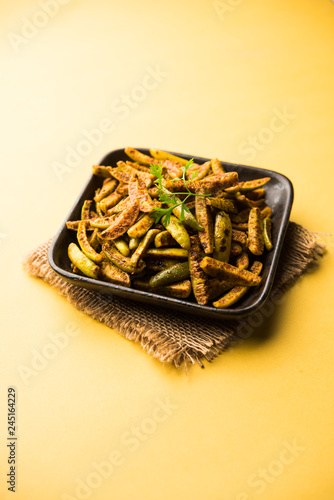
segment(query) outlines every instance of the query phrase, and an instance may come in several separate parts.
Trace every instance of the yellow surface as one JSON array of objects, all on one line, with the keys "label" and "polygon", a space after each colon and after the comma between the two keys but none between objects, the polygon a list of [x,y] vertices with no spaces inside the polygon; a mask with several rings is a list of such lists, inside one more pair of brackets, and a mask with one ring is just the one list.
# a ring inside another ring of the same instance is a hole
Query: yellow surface
[{"label": "yellow surface", "polygon": [[[53,14],[42,14],[46,1],[17,0],[1,6],[1,212],[1,402],[0,498],[23,500],[65,499],[226,500],[332,500],[334,496],[333,395],[334,370],[333,279],[333,237],[324,236],[330,250],[318,269],[286,294],[286,299],[250,338],[203,369],[191,367],[188,374],[154,360],[137,345],[80,313],[44,283],[27,276],[20,267],[24,254],[55,233],[86,181],[92,165],[113,149],[126,146],[149,146],[259,166],[285,173],[294,183],[295,195],[292,219],[315,231],[333,232],[334,3],[329,0],[302,0],[140,1],[49,0],[54,7]],[[8,385],[17,389],[17,480],[15,496],[7,490],[6,397]],[[74,163],[66,164],[69,148],[80,149],[86,133],[100,127],[104,130]],[[55,348],[55,335],[63,333],[63,347]],[[274,117],[285,112],[283,122]],[[68,165],[60,175],[59,164]],[[52,359],[36,359],[44,353]],[[153,79],[150,75],[155,70],[161,73]]]}]

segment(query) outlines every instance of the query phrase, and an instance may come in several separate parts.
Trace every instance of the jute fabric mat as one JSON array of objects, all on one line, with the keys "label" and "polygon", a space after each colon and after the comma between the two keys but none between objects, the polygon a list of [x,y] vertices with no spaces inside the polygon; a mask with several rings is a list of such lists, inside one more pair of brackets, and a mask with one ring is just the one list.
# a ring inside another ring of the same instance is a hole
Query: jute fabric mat
[{"label": "jute fabric mat", "polygon": [[[212,320],[171,311],[88,290],[69,283],[55,273],[50,266],[48,260],[48,251],[52,238],[31,252],[24,260],[24,267],[29,274],[42,279],[57,290],[62,295],[76,308],[113,329],[128,339],[140,343],[143,349],[162,362],[170,363],[178,367],[184,364],[198,363],[203,367],[203,359],[210,361],[229,347],[238,338],[237,334],[241,322]],[[269,299],[274,301],[278,297],[302,275],[315,265],[317,261],[324,253],[325,246],[318,240],[316,234],[295,223],[290,222],[288,228],[273,287]]]}]

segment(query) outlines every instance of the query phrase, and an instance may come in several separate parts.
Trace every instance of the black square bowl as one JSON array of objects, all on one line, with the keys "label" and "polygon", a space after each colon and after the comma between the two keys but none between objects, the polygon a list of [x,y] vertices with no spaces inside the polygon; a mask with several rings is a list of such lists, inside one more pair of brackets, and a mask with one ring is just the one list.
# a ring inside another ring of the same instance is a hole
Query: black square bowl
[{"label": "black square bowl", "polygon": [[[289,179],[280,173],[265,169],[225,162],[221,161],[222,164],[227,172],[237,171],[241,182],[267,176],[272,178],[266,186],[266,202],[273,210],[272,223],[272,231],[273,251],[265,252],[261,258],[263,263],[262,281],[259,286],[251,288],[247,294],[231,308],[219,309],[209,305],[205,306],[197,304],[193,298],[181,300],[118,285],[75,274],[71,271],[70,262],[67,251],[69,243],[76,242],[76,233],[65,226],[67,221],[80,219],[81,208],[85,199],[93,199],[95,191],[101,184],[100,178],[92,174],[55,237],[49,251],[49,262],[54,271],[70,283],[106,294],[113,294],[128,300],[138,301],[156,306],[180,311],[205,317],[227,319],[238,319],[253,313],[263,305],[268,297],[273,283],[289,220],[293,199],[293,187]],[[118,160],[128,160],[123,148],[107,153],[99,165],[115,165]],[[185,154],[173,153],[187,160],[193,158],[196,163],[204,163],[210,159]],[[149,155],[149,149],[137,148],[142,152]]]}]

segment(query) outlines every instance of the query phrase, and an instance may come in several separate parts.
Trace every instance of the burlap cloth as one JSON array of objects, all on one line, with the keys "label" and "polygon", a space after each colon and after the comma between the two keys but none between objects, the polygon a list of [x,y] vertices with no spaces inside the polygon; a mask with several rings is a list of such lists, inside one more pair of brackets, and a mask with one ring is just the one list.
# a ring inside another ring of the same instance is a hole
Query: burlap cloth
[{"label": "burlap cloth", "polygon": [[[206,318],[187,316],[178,312],[170,311],[112,296],[105,295],[70,284],[54,272],[48,263],[48,251],[52,238],[30,253],[24,260],[24,266],[27,272],[33,276],[41,278],[53,287],[80,311],[116,330],[127,339],[141,343],[142,348],[160,361],[170,363],[178,367],[184,364],[197,362],[203,367],[203,359],[210,361],[238,340],[238,331],[240,331],[240,321],[228,321],[210,320]],[[316,234],[309,231],[296,223],[290,222],[288,228],[273,287],[269,298],[274,302],[279,296],[303,274],[315,265],[319,257],[323,255],[325,247],[318,239]]]}]

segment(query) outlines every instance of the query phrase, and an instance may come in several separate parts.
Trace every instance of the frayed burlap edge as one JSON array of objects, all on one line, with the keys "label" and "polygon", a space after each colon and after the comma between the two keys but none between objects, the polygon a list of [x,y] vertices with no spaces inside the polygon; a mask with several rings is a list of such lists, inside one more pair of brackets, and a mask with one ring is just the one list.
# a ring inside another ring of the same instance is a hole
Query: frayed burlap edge
[{"label": "frayed burlap edge", "polygon": [[[158,308],[112,296],[105,295],[70,284],[54,272],[48,263],[48,251],[52,238],[31,252],[24,260],[24,268],[31,275],[42,279],[53,287],[79,310],[114,329],[126,338],[136,342],[140,342],[143,349],[162,362],[170,363],[179,367],[184,363],[198,363],[203,367],[203,360],[211,361],[214,357],[226,350],[236,336],[238,321],[223,321],[204,319]],[[325,247],[318,239],[316,235],[296,223],[290,222],[288,228],[271,295],[281,293],[317,262],[318,258],[323,255]]]}]

